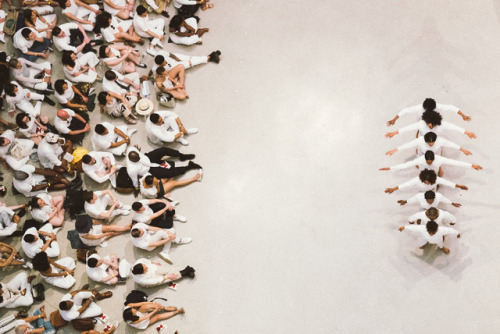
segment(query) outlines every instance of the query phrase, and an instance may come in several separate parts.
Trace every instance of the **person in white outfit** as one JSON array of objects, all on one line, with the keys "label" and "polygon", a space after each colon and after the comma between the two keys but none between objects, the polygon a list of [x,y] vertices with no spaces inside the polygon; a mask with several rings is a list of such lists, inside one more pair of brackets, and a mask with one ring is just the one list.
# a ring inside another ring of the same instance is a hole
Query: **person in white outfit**
[{"label": "person in white outfit", "polygon": [[61,317],[66,321],[70,321],[78,319],[94,318],[102,314],[102,309],[94,301],[97,295],[97,291],[82,290],[78,290],[64,295],[61,299],[59,305],[59,309]]},{"label": "person in white outfit", "polygon": [[176,44],[187,45],[202,44],[202,36],[210,30],[207,28],[198,28],[198,17],[191,17],[185,18],[180,15],[175,15],[171,20],[169,24],[169,40]]},{"label": "person in white outfit", "polygon": [[11,308],[24,307],[29,306],[33,304],[34,300],[31,288],[31,282],[36,276],[29,276],[24,272],[22,272],[17,275],[8,283],[4,283],[0,284],[0,307]]},{"label": "person in white outfit", "polygon": [[63,137],[69,140],[73,143],[81,143],[86,132],[90,132],[90,126],[88,123],[89,118],[87,114],[83,113],[80,114],[70,109],[60,109],[57,113],[54,119],[54,125],[61,135]]},{"label": "person in white outfit", "polygon": [[[50,105],[54,106],[55,102],[49,99],[47,96],[33,92],[28,89],[20,87],[22,86],[13,80],[11,83],[6,85],[5,88],[6,100],[9,105],[9,112],[12,117],[16,109],[17,108],[22,111],[27,113],[34,117],[40,116],[41,111],[42,101],[46,102]],[[34,106],[30,101],[35,100],[36,102]]]},{"label": "person in white outfit", "polygon": [[166,51],[161,50],[156,53],[156,55],[154,59],[154,63],[152,68],[152,72],[155,73],[158,67],[164,67],[168,71],[179,65],[183,65],[185,70],[202,64],[206,64],[209,62],[213,62],[217,64],[220,62],[220,57],[221,53],[219,50],[211,52],[209,56],[190,56],[178,53],[173,53]]},{"label": "person in white outfit", "polygon": [[130,18],[130,14],[133,12],[134,4],[135,0],[103,0],[104,10],[112,15],[125,20]]},{"label": "person in white outfit", "polygon": [[99,151],[104,151],[109,152],[115,155],[119,156],[124,154],[130,141],[130,136],[136,132],[136,129],[131,129],[129,130],[127,126],[123,125],[116,127],[112,124],[108,122],[103,122],[96,125],[93,132],[91,139],[94,150]]},{"label": "person in white outfit", "polygon": [[93,4],[89,5],[79,0],[57,0],[62,10],[62,13],[70,20],[76,21],[81,24],[86,31],[92,31],[94,27],[96,21],[96,17],[100,12],[98,4]]},{"label": "person in white outfit", "polygon": [[13,46],[20,51],[19,57],[25,58],[31,61],[34,61],[40,57],[47,59],[48,55],[48,50],[50,45],[50,41],[47,37],[47,32],[38,33],[35,29],[25,27],[18,30],[14,35],[12,39],[13,41]]},{"label": "person in white outfit", "polygon": [[42,193],[34,197],[30,200],[29,204],[31,208],[31,214],[34,219],[40,222],[49,222],[52,226],[56,227],[60,227],[64,222],[65,209],[64,208],[65,197],[62,195],[58,195],[52,196],[46,193]]},{"label": "person in white outfit", "polygon": [[444,240],[446,235],[454,235],[458,238],[460,238],[460,233],[456,230],[452,228],[448,227],[440,226],[434,221],[430,221],[425,225],[413,225],[401,226],[399,229],[401,232],[405,230],[418,233],[417,245],[419,249],[423,249],[426,244],[436,244],[445,254],[449,254],[450,250],[444,246]]},{"label": "person in white outfit", "polygon": [[140,89],[140,81],[139,74],[136,72],[123,75],[116,71],[112,70],[105,71],[102,87],[103,91],[108,92],[112,92],[119,95],[123,95],[128,101],[131,106],[135,105],[138,99],[138,95],[137,93]]},{"label": "person in white outfit", "polygon": [[467,186],[454,183],[446,179],[438,177],[434,170],[423,169],[418,176],[398,186],[391,188],[385,189],[385,193],[391,193],[398,190],[416,187],[418,191],[422,191],[435,190],[436,186],[441,185],[446,186],[452,188],[458,188],[464,190],[468,190]]},{"label": "person in white outfit", "polygon": [[26,138],[30,139],[38,146],[46,134],[47,126],[49,122],[49,118],[47,116],[39,117],[34,117],[24,112],[21,112],[16,115],[16,123],[19,127],[19,132]]},{"label": "person in white outfit", "polygon": [[76,283],[76,279],[73,277],[76,266],[75,260],[73,258],[69,257],[62,258],[55,261],[49,258],[46,252],[43,251],[36,254],[32,260],[34,269],[40,272],[41,277],[48,283],[62,289],[69,289]]},{"label": "person in white outfit", "polygon": [[[23,208],[25,208],[25,205],[10,206],[6,206],[4,202],[0,202],[0,238],[2,238],[10,236],[17,230],[18,224],[26,212]],[[23,209],[16,214],[15,210],[19,210],[17,209]]]},{"label": "person in white outfit", "polygon": [[5,39],[5,35],[4,31],[3,31],[7,15],[8,14],[4,11],[0,9],[0,42],[5,43],[6,43]]},{"label": "person in white outfit", "polygon": [[126,45],[116,44],[112,44],[108,45],[104,45],[99,48],[99,56],[108,67],[112,70],[122,73],[135,73],[139,64],[140,66],[140,52],[131,47]]},{"label": "person in white outfit", "polygon": [[460,203],[453,202],[449,199],[440,193],[429,190],[430,191],[422,192],[418,193],[407,200],[398,200],[397,202],[401,205],[411,204],[418,203],[420,207],[427,210],[432,207],[438,207],[440,203],[453,205],[455,207],[461,207]]},{"label": "person in white outfit", "polygon": [[104,152],[92,151],[82,157],[82,168],[84,173],[98,183],[102,183],[108,180],[113,177],[116,171],[116,162],[113,154],[108,152]]},{"label": "person in white outfit", "polygon": [[62,190],[66,189],[70,182],[59,174],[51,170],[41,169],[35,167],[31,165],[24,165],[14,172],[14,177],[13,184],[14,188],[26,197],[32,197],[40,194],[45,193],[49,190]]},{"label": "person in white outfit", "polygon": [[118,215],[129,215],[131,208],[131,206],[123,204],[122,202],[118,201],[112,191],[108,189],[109,190],[95,191],[84,191],[82,198],[85,202],[84,204],[84,208],[87,214],[93,218],[98,219],[111,219]]},{"label": "person in white outfit", "polygon": [[132,109],[127,99],[123,96],[117,94],[113,92],[103,92],[99,93],[97,98],[99,103],[101,113],[105,112],[109,115],[116,118],[120,117],[124,117],[127,123],[132,124],[136,124],[138,118],[132,113]]},{"label": "person in white outfit", "polygon": [[419,136],[415,139],[409,142],[387,152],[386,151],[386,155],[392,155],[396,152],[406,149],[417,148],[417,154],[421,156],[425,152],[430,150],[436,154],[442,154],[442,148],[451,148],[455,150],[459,150],[466,155],[471,155],[471,152],[448,140],[442,137],[443,136],[438,137],[434,132],[431,131],[426,133],[423,137]]},{"label": "person in white outfit", "polygon": [[391,126],[395,124],[398,119],[404,116],[409,115],[416,115],[418,118],[415,120],[418,121],[426,110],[433,110],[440,113],[445,112],[456,113],[461,116],[464,121],[470,121],[471,117],[466,115],[461,112],[459,108],[452,105],[438,104],[434,99],[430,98],[426,98],[422,104],[402,109],[395,117],[387,122],[387,126]]},{"label": "person in white outfit", "polygon": [[99,60],[94,52],[90,52],[78,55],[72,51],[64,51],[62,58],[63,69],[67,79],[73,82],[84,82],[91,83],[95,82],[99,78],[95,67],[99,64]]},{"label": "person in white outfit", "polygon": [[54,231],[53,226],[49,223],[47,223],[38,230],[34,226],[26,230],[22,238],[21,245],[23,250],[27,257],[31,259],[37,254],[41,252],[46,252],[48,257],[58,257],[60,254],[60,249],[57,241],[56,235],[57,231]]},{"label": "person in white outfit", "polygon": [[112,254],[102,257],[96,253],[89,256],[86,263],[86,271],[88,276],[94,281],[110,285],[113,285],[126,282],[126,277],[130,271],[130,264],[125,260],[120,261],[116,255]]},{"label": "person in white outfit", "polygon": [[186,129],[177,114],[171,111],[165,110],[159,110],[149,116],[146,122],[146,129],[149,140],[154,144],[161,145],[164,143],[170,143],[177,141],[183,145],[188,145],[189,143],[184,137],[184,135],[189,135],[197,133],[198,129],[194,128]]},{"label": "person in white outfit", "polygon": [[435,221],[440,227],[443,223],[447,223],[450,225],[456,225],[456,217],[447,211],[438,209],[434,207],[432,207],[426,210],[421,211],[410,216],[408,220],[410,224],[425,225],[429,221]]},{"label": "person in white outfit", "polygon": [[[144,44],[139,35],[135,31],[132,20],[122,20],[106,12],[105,12],[98,15],[96,19],[96,24],[94,28],[94,32],[102,34],[103,38],[107,43],[116,42],[124,42],[128,41],[136,43],[140,45]],[[139,67],[146,67],[146,65],[142,65]]]},{"label": "person in white outfit", "polygon": [[[32,140],[19,138],[15,138],[15,132],[12,130],[5,130],[0,136],[0,161],[8,164],[10,168],[14,170],[18,170],[27,163],[30,159],[30,155],[36,152],[36,149],[34,149],[34,143]],[[17,154],[13,156],[11,149],[13,145],[21,147],[22,154]]]},{"label": "person in white outfit", "polygon": [[50,39],[52,36],[52,28],[54,28],[57,23],[57,15],[53,13],[54,11],[53,7],[47,6],[37,9],[24,9],[24,22],[26,26],[31,28],[35,30],[39,33],[46,33],[46,37]]},{"label": "person in white outfit", "polygon": [[182,272],[174,268],[167,268],[160,263],[154,262],[144,258],[140,258],[134,263],[132,271],[134,281],[139,285],[145,287],[152,287],[168,283],[179,279],[183,277],[195,278],[194,269],[188,266]]},{"label": "person in white outfit", "polygon": [[85,245],[90,246],[97,246],[106,247],[107,243],[105,242],[112,237],[117,236],[125,232],[130,231],[131,225],[122,226],[116,225],[103,225],[101,221],[96,220],[92,219],[89,215],[81,215],[76,218],[75,227],[79,235],[80,239]]},{"label": "person in white outfit", "polygon": [[156,46],[163,48],[161,43],[165,36],[164,27],[165,29],[165,20],[160,18],[158,19],[150,19],[147,10],[144,6],[140,5],[136,8],[136,15],[134,16],[133,23],[136,33],[140,36],[146,38],[152,38],[151,42],[147,50],[147,54],[156,55],[154,48]]},{"label": "person in white outfit", "polygon": [[195,14],[200,8],[204,11],[208,9],[214,8],[214,4],[210,3],[210,0],[173,0],[173,6],[178,10],[179,14],[185,15],[189,15],[191,16]]},{"label": "person in white outfit", "polygon": [[448,122],[442,121],[442,116],[438,112],[434,111],[425,111],[422,115],[422,120],[412,124],[404,127],[396,131],[387,133],[385,136],[388,138],[391,138],[396,135],[412,131],[418,131],[419,135],[422,136],[426,133],[430,131],[434,132],[439,136],[443,131],[448,130],[453,131],[467,135],[470,139],[476,138],[475,134],[464,129],[458,126]]},{"label": "person in white outfit", "polygon": [[43,167],[51,169],[59,173],[71,172],[71,164],[64,158],[67,154],[71,155],[73,151],[73,146],[72,142],[68,139],[61,138],[57,134],[51,133],[47,133],[43,139],[38,146],[38,151],[37,151],[40,162]]},{"label": "person in white outfit", "polygon": [[23,58],[11,58],[9,65],[12,70],[13,75],[16,80],[25,87],[32,88],[36,90],[43,90],[52,89],[50,76],[51,74],[51,63],[47,62],[35,63]]},{"label": "person in white outfit", "polygon": [[68,22],[55,27],[53,30],[53,42],[56,48],[60,51],[71,51],[75,53],[87,53],[93,51],[92,46],[98,45],[102,44],[102,41],[96,41],[98,40],[91,41],[86,32],[84,28],[80,23],[72,22]]}]

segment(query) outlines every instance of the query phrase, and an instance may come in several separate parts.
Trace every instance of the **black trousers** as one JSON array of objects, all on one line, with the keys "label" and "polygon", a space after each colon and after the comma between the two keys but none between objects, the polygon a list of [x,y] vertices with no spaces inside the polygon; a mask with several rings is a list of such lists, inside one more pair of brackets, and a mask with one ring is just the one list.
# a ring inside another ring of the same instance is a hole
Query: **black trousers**
[{"label": "black trousers", "polygon": [[[85,128],[86,124],[75,117],[73,117],[69,126],[69,129],[73,131],[81,130]],[[61,136],[72,141],[74,144],[79,143],[77,144],[81,144],[85,135],[85,133],[82,133],[74,135],[65,134],[61,134]],[[89,118],[88,114],[84,113],[78,113],[78,115],[82,117],[87,123],[89,120]]]},{"label": "black trousers", "polygon": [[[83,43],[84,39],[84,37],[82,33],[79,29],[71,29],[70,32],[70,45],[74,47],[77,47]],[[82,50],[82,53],[86,53],[89,52],[94,51],[91,46],[90,43],[86,44]]]},{"label": "black trousers", "polygon": [[201,6],[200,4],[195,4],[197,5],[182,5],[178,10],[179,15],[183,16],[185,18],[193,16],[198,10]]},{"label": "black trousers", "polygon": [[[175,210],[169,211],[168,209],[164,214],[152,220],[150,224],[152,226],[167,229],[169,229],[173,227],[173,217],[175,214]],[[165,208],[166,204],[162,203],[155,203],[148,206],[155,212],[155,213]]]},{"label": "black trousers", "polygon": [[175,167],[175,162],[168,160],[162,160],[163,156],[176,157],[181,157],[183,154],[178,151],[177,150],[165,147],[161,147],[145,154],[150,160],[152,162],[160,164],[164,161],[170,165],[170,168],[158,167],[151,167],[149,171],[152,175],[159,179],[164,178],[170,178],[182,175],[192,168],[187,166],[183,167]]}]

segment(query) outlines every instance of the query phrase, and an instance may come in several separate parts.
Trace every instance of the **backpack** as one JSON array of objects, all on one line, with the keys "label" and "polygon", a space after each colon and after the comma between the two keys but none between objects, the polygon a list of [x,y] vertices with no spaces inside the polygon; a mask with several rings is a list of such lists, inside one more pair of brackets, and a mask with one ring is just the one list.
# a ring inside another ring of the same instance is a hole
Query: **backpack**
[{"label": "backpack", "polygon": [[65,202],[64,203],[64,207],[69,213],[69,215],[71,219],[75,219],[77,215],[83,212],[84,210],[84,201],[82,198],[83,194],[83,190],[76,190],[68,189],[66,192]]},{"label": "backpack", "polygon": [[146,293],[142,291],[138,290],[132,290],[127,296],[124,305],[127,305],[131,303],[137,303],[146,302],[148,297]]}]

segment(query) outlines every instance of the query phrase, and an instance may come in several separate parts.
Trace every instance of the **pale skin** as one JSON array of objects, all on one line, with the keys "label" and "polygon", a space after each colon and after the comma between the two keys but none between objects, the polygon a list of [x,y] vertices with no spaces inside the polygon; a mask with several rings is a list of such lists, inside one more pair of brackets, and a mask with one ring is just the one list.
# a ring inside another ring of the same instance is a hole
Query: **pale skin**
[{"label": "pale skin", "polygon": [[[181,276],[173,273],[169,273],[165,275],[163,275],[163,278],[164,282],[172,281],[181,278]],[[147,273],[148,269],[146,265],[142,264],[144,274]],[[162,264],[153,262],[153,264],[157,265],[161,265]]]},{"label": "pale skin", "polygon": [[[81,66],[81,70],[72,74],[75,77],[79,76],[79,75],[87,73],[90,71],[96,72],[96,68],[87,64],[88,65]],[[72,53],[71,55],[71,59],[74,61],[76,61],[77,57],[75,53]],[[75,68],[69,65],[65,65],[66,68],[70,71],[71,71]]]},{"label": "pale skin", "polygon": [[[139,35],[136,33],[133,25],[131,25],[131,26],[126,33],[121,27],[118,27],[118,32],[114,34],[115,40],[114,42],[119,42],[130,41],[138,43],[141,40]],[[110,25],[111,23],[111,18],[109,21]]]},{"label": "pale skin", "polygon": [[[50,83],[51,81],[51,76],[50,78],[51,73],[51,69],[45,69],[44,71],[47,76],[42,79],[41,82],[45,82]],[[22,67],[22,66],[21,62],[18,61],[16,68],[17,69],[21,69]],[[47,117],[47,121],[43,121],[46,122],[48,121],[48,118]]]},{"label": "pale skin", "polygon": [[129,46],[117,44],[112,44],[107,47],[105,51],[106,57],[110,58],[115,56],[110,49],[111,48],[119,51],[121,56],[118,58],[114,58],[106,60],[105,63],[110,67],[115,66],[123,62],[122,70],[126,73],[132,73],[136,72],[136,65],[140,65],[139,56],[140,58],[140,53]]},{"label": "pale skin", "polygon": [[[113,203],[108,211],[101,213],[99,216],[100,219],[106,219],[110,218],[114,210],[118,207],[118,208],[122,207],[122,204],[117,200],[115,195],[114,194],[111,190],[103,190],[102,192],[102,196],[109,195],[113,201]],[[89,203],[94,204],[98,198],[98,196],[94,193],[92,198]]]},{"label": "pale skin", "polygon": [[[85,124],[86,124],[84,128],[80,130],[72,130],[67,134],[70,135],[75,135],[86,132],[90,131],[90,126],[85,120],[85,119],[76,113],[75,114],[76,115],[72,116],[78,119]],[[70,115],[65,111],[63,110],[59,110],[57,114],[57,116],[61,119],[65,121],[69,119]]]},{"label": "pale skin", "polygon": [[137,310],[144,315],[137,320],[131,323],[135,324],[139,323],[144,320],[149,319],[149,325],[153,324],[159,321],[168,319],[178,314],[184,314],[185,312],[183,308],[177,309],[176,307],[168,306],[162,306],[161,304],[152,302],[144,302],[140,303],[131,303],[126,305],[131,308],[133,315],[137,315]]},{"label": "pale skin", "polygon": [[[444,247],[443,248],[439,248],[446,254],[449,254],[450,252],[450,250],[448,248]],[[404,231],[405,227],[403,226],[402,225],[399,229],[400,232]],[[433,233],[429,233],[429,235],[436,235],[434,234],[438,232],[437,231]],[[427,244],[420,247],[418,248],[423,249],[428,243]],[[459,234],[458,233],[457,238],[459,238],[462,236]],[[443,235],[443,240],[445,240],[445,238]]]},{"label": "pale skin", "polygon": [[108,276],[107,276],[101,280],[101,282],[105,282],[112,285],[116,284],[118,281],[119,270],[118,259],[116,255],[110,255],[108,261],[108,259],[100,258],[97,263],[96,267],[98,267],[103,264],[107,265],[109,266],[107,270]]},{"label": "pale skin", "polygon": [[163,187],[164,193],[166,194],[165,196],[172,190],[176,187],[185,186],[190,184],[199,180],[201,175],[198,172],[196,175],[191,178],[186,179],[182,180],[176,180],[173,178],[167,178],[159,180],[160,179],[154,178],[153,184],[150,185],[146,184],[145,180],[142,181],[143,185],[144,188],[148,188],[148,189],[153,187],[157,188],[158,193],[160,191],[160,187]]},{"label": "pale skin", "polygon": [[57,227],[61,226],[64,222],[65,209],[63,207],[65,198],[61,195],[55,195],[57,196],[52,196],[51,203],[47,203],[42,199],[40,198],[36,201],[41,208],[46,205],[49,205],[53,210],[49,217],[49,222],[52,226]]},{"label": "pale skin", "polygon": [[[44,305],[43,304],[40,308],[40,315],[35,315],[25,318],[21,319],[28,323],[43,318],[45,322],[46,321],[48,320],[47,314],[46,314]],[[45,332],[45,327],[43,327],[33,330],[29,330],[27,325],[20,325],[16,327],[16,330],[20,330],[24,329],[23,334],[39,334],[43,333],[44,330]]]},{"label": "pale skin", "polygon": [[[81,24],[79,23],[77,23],[79,31],[81,32],[84,38],[83,42],[79,45],[76,47],[77,53],[78,53],[82,51],[86,44],[89,44],[91,40],[90,39],[87,35],[85,30]],[[61,32],[56,36],[62,38],[67,36],[65,32],[61,30]]]},{"label": "pale skin", "polygon": [[122,19],[128,19],[130,16],[131,11],[134,9],[134,1],[132,0],[127,0],[126,5],[124,6],[119,6],[115,4],[112,0],[104,0],[104,1],[109,7],[120,10],[116,15],[118,17]]},{"label": "pale skin", "polygon": [[[150,205],[156,203],[163,203],[166,205],[163,209],[156,212],[152,214],[149,218],[150,221],[159,217],[164,214],[167,210],[172,211],[173,207],[167,200],[163,199],[153,199],[148,201],[149,206]],[[145,209],[144,204],[137,212],[137,213],[141,213],[145,211],[146,207]],[[160,230],[160,228],[155,228],[154,231]],[[149,227],[153,228],[152,226]],[[174,238],[175,240],[175,235]]]},{"label": "pale skin", "polygon": [[[57,15],[53,21],[49,22],[41,15],[35,10],[33,10],[32,13],[31,20],[33,24],[29,21],[25,19],[25,24],[29,27],[34,29],[38,32],[42,32],[46,31],[47,33],[47,37],[48,39],[52,38],[52,34],[51,30],[56,26],[57,22]],[[47,25],[47,27],[42,29],[37,29],[35,26],[37,20],[39,20]]]},{"label": "pale skin", "polygon": [[[27,54],[25,55],[31,55],[44,58],[45,59],[47,59],[48,55],[47,54],[42,52],[37,52],[29,51],[25,53]],[[28,40],[32,40],[40,42],[44,42],[44,38],[42,37],[38,38],[34,32],[30,32],[29,37],[28,35]]]},{"label": "pale skin", "polygon": [[[113,92],[109,91],[110,92],[107,92],[106,100],[106,104],[110,104],[112,103],[114,98],[118,100],[130,111],[131,107],[128,101],[125,97],[125,94],[117,94]],[[124,116],[127,121],[130,122],[133,118],[134,120],[138,119],[136,116],[131,113],[129,116]],[[101,113],[104,113],[105,109],[104,110],[104,105],[99,104]]]},{"label": "pale skin", "polygon": [[[33,134],[29,134],[29,138],[37,145],[39,145],[45,135],[45,133],[31,133]],[[36,126],[42,130],[42,131],[46,131],[47,127],[40,123],[36,117],[34,121],[36,125]],[[30,120],[30,116],[25,116],[23,119],[23,123],[28,124]],[[48,117],[44,116],[46,117],[42,117],[42,121],[46,123],[49,121]]]},{"label": "pale skin", "polygon": [[[88,24],[95,25],[94,23],[88,20],[81,19],[77,17],[70,13],[64,13],[64,15],[68,17],[68,19],[78,22],[82,24]],[[97,10],[93,8],[87,4],[79,0],[74,1],[77,6],[83,7],[93,12],[97,15],[101,13],[100,10]],[[66,8],[70,7],[72,3],[68,0],[66,3]]]},{"label": "pale skin", "polygon": [[[182,100],[190,97],[186,92],[185,85],[185,70],[184,65],[180,64],[173,68],[167,73],[166,69],[162,74],[157,74],[155,80],[156,85],[159,90],[163,92],[168,92],[174,96],[174,98]],[[165,88],[163,84],[165,80],[169,80],[173,83],[174,87],[170,88]]]},{"label": "pale skin", "polygon": [[[91,235],[87,234],[80,237],[90,240],[94,240],[104,238],[107,240],[115,236],[117,236],[125,232],[131,231],[130,230],[132,226],[133,225],[127,225],[123,226],[117,225],[106,225],[102,224],[102,233],[98,235]],[[93,222],[95,224],[100,224],[102,223],[94,219]]]},{"label": "pale skin", "polygon": [[[104,158],[102,160],[106,167],[106,169],[105,170],[100,172],[95,172],[100,176],[109,175],[109,176],[113,175],[116,171],[116,167],[111,165],[110,159]],[[89,163],[89,165],[94,165],[96,162],[95,158],[92,157],[92,159]]]}]

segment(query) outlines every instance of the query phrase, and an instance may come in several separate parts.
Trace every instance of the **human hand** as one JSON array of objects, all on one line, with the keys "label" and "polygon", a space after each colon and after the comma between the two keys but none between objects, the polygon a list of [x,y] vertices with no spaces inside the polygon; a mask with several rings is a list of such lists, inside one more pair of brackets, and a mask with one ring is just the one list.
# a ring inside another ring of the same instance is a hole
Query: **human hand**
[{"label": "human hand", "polygon": [[398,134],[398,131],[394,131],[396,132],[392,132],[386,133],[385,137],[390,138],[391,138],[397,134]]},{"label": "human hand", "polygon": [[39,53],[39,54],[42,58],[47,59],[48,57],[49,56],[45,53]]},{"label": "human hand", "polygon": [[476,134],[468,131],[465,131],[465,133],[468,137],[472,139],[477,138],[477,136],[475,135]]},{"label": "human hand", "polygon": [[455,207],[460,207],[463,206],[459,203],[453,203],[451,204]]},{"label": "human hand", "polygon": [[476,165],[472,164],[472,168],[476,170],[480,170],[483,169],[480,165]]},{"label": "human hand", "polygon": [[82,97],[82,100],[86,103],[88,103],[88,98],[86,97]]},{"label": "human hand", "polygon": [[397,201],[400,205],[404,206],[403,205],[407,204],[407,201],[405,200],[399,200]]},{"label": "human hand", "polygon": [[396,148],[391,150],[387,152],[386,151],[386,155],[392,155],[399,150]]},{"label": "human hand", "polygon": [[462,190],[466,190],[467,192],[468,188],[468,187],[464,185],[461,185],[457,184],[456,187],[462,189]]},{"label": "human hand", "polygon": [[397,191],[397,187],[395,188],[386,188],[384,192],[386,193],[390,193],[389,194],[395,191],[396,189]]},{"label": "human hand", "polygon": [[381,168],[378,170],[383,171],[388,171],[391,169],[388,167],[383,167],[385,168]]},{"label": "human hand", "polygon": [[396,120],[397,119],[391,119],[393,120],[389,120],[386,124],[388,125],[386,126],[391,126],[395,124]]},{"label": "human hand", "polygon": [[401,226],[399,229],[400,233],[401,232],[406,228],[403,226]]}]

